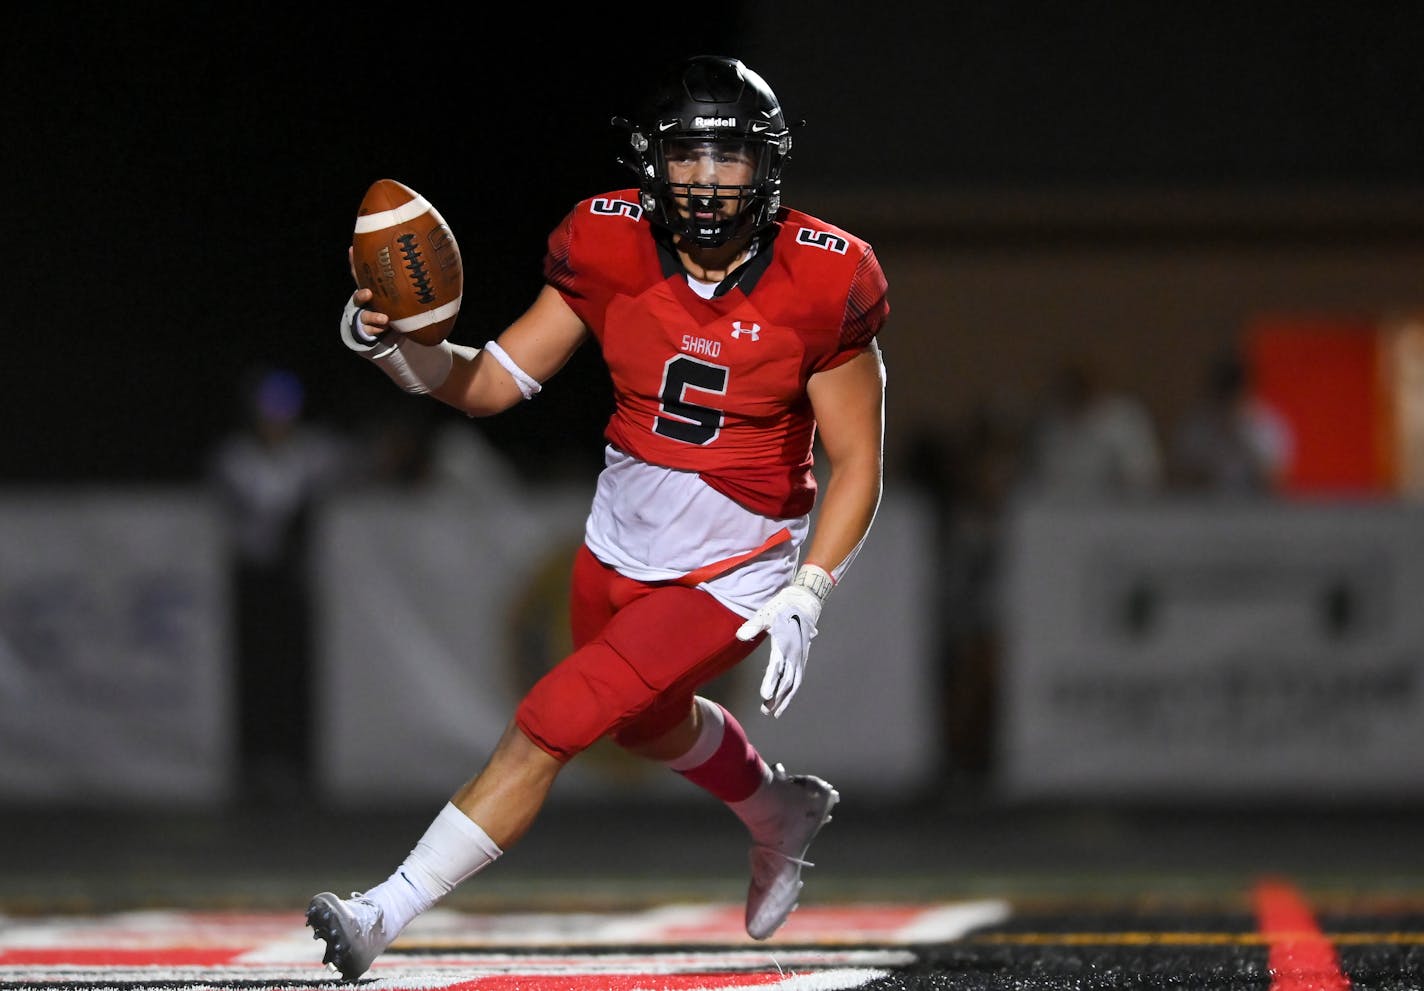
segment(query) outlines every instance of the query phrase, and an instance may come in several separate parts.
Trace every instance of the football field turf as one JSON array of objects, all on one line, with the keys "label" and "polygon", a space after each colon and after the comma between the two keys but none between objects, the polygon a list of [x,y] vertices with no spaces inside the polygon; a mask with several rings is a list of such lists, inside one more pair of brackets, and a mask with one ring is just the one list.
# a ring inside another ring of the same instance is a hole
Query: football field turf
[{"label": "football field turf", "polygon": [[[718,810],[549,809],[525,841],[406,930],[361,982],[374,989],[689,991],[700,988],[891,989],[1424,989],[1424,828],[1416,811],[1003,809],[935,808],[859,809],[850,805],[816,842],[801,906],[771,941],[750,941],[740,927],[745,850],[738,826]],[[319,889],[346,893],[384,878],[418,837],[428,816],[360,816],[319,811],[95,814],[9,811],[0,827],[0,989],[260,989],[340,986],[302,921],[306,900]]]}]

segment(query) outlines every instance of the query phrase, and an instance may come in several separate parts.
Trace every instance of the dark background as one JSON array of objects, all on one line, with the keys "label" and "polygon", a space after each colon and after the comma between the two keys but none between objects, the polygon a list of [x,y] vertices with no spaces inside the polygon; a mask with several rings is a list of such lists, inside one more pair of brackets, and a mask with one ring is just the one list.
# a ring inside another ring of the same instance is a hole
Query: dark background
[{"label": "dark background", "polygon": [[[1424,12],[1414,3],[1134,3],[886,5],[764,2],[668,9],[634,6],[506,9],[497,22],[431,5],[319,16],[276,8],[216,13],[174,5],[52,6],[10,15],[5,118],[5,430],[0,431],[0,479],[14,483],[148,482],[193,479],[217,437],[237,421],[239,381],[256,364],[289,366],[306,380],[311,414],[349,425],[405,398],[337,343],[336,320],[350,283],[344,255],[356,206],[371,180],[396,177],[426,194],[454,227],[467,265],[467,299],[455,340],[478,345],[516,315],[538,290],[544,236],[576,199],[626,182],[613,160],[608,117],[631,111],[660,64],[694,52],[738,53],[768,78],[792,116],[808,120],[787,175],[789,203],[800,188],[863,188],[883,197],[914,196],[919,189],[1418,188],[1424,175]],[[475,426],[536,471],[539,451],[574,450],[595,466],[607,398],[596,353],[583,352],[537,401]],[[458,415],[431,403],[430,417]]]}]

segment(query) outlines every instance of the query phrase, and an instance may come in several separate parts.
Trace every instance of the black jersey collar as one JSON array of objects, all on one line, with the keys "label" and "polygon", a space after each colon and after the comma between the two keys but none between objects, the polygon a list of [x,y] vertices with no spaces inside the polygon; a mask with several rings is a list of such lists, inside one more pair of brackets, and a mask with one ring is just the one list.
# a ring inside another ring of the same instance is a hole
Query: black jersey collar
[{"label": "black jersey collar", "polygon": [[[739,285],[745,294],[750,294],[770,264],[773,246],[778,228],[773,226],[757,235],[759,242],[757,250],[752,258],[737,268],[718,284],[713,293],[713,298],[722,297]],[[657,229],[655,236],[663,276],[669,278],[675,276],[686,278],[688,274],[674,246],[671,233]]]}]

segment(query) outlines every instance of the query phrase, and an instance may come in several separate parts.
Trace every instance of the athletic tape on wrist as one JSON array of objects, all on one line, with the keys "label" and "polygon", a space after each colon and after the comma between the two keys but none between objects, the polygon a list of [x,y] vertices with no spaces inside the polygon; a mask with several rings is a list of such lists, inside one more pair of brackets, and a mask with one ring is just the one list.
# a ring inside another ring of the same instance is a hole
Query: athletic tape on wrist
[{"label": "athletic tape on wrist", "polygon": [[829,573],[818,566],[811,564],[801,566],[791,584],[806,588],[817,596],[818,600],[824,601],[834,586],[834,581]]},{"label": "athletic tape on wrist", "polygon": [[353,295],[345,304],[341,319],[340,330],[343,343],[350,349],[360,354],[367,355],[380,343],[380,338],[365,333],[359,314],[366,308],[355,303]]},{"label": "athletic tape on wrist", "polygon": [[379,337],[373,337],[364,331],[360,318],[361,307],[354,303],[354,293],[344,308],[341,323],[341,338],[348,348],[376,364],[403,390],[412,394],[427,394],[442,385],[450,373],[453,362],[454,351],[447,341],[435,346],[421,345],[391,330]]}]

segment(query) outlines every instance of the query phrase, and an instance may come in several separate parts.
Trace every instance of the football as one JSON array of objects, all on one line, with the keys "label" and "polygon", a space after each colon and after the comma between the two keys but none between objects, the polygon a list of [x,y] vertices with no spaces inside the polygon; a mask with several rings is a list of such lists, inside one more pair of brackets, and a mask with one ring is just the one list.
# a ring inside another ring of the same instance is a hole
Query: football
[{"label": "football", "polygon": [[379,179],[370,186],[361,200],[352,237],[352,263],[357,285],[373,292],[370,308],[391,317],[390,327],[425,345],[437,345],[450,336],[460,307],[463,288],[463,262],[454,234],[433,205],[413,189],[394,179]]}]

